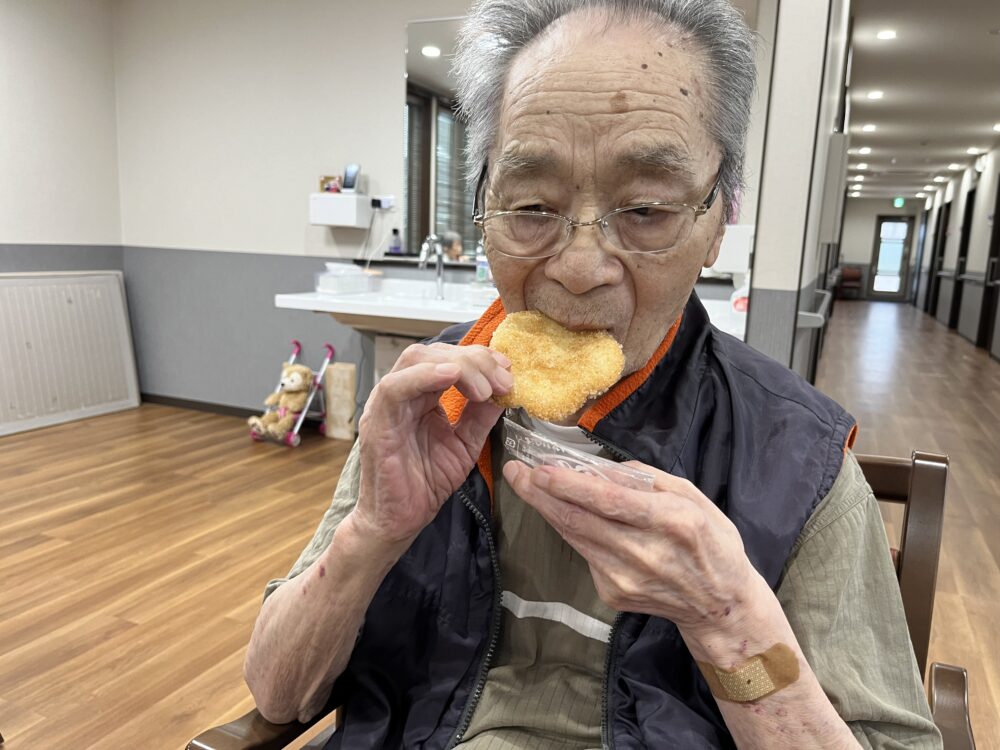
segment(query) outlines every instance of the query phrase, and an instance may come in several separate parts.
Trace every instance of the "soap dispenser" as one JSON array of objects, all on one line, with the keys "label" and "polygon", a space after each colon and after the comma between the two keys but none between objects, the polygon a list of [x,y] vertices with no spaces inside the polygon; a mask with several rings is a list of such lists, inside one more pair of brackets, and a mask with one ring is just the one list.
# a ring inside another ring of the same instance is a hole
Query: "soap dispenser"
[{"label": "soap dispenser", "polygon": [[403,253],[400,233],[398,228],[392,228],[392,235],[389,242],[388,249],[388,254],[399,255]]}]

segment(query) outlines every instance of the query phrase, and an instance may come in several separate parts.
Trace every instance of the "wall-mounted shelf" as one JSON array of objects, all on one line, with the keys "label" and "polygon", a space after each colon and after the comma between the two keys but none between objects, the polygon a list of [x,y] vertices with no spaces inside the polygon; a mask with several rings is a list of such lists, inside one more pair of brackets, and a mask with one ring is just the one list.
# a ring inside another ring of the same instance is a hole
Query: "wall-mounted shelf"
[{"label": "wall-mounted shelf", "polygon": [[309,203],[309,220],[311,225],[321,225],[339,227],[348,227],[365,229],[369,226],[373,212],[370,196],[357,193],[311,193]]}]

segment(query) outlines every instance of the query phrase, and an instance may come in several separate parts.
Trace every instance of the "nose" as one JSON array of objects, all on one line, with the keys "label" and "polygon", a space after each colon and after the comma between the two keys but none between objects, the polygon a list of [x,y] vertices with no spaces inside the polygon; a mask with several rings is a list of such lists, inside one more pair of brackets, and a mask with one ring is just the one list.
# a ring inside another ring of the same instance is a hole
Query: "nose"
[{"label": "nose", "polygon": [[623,279],[624,269],[621,262],[611,250],[599,225],[576,227],[571,243],[546,263],[545,270],[546,277],[560,284],[573,294],[582,295],[601,286],[618,284]]}]

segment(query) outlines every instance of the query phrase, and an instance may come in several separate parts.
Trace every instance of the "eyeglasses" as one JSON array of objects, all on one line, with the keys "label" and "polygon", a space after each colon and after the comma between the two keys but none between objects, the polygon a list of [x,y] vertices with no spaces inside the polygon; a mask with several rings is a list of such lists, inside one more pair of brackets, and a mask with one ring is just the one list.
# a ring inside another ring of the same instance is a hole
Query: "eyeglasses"
[{"label": "eyeglasses", "polygon": [[621,251],[632,253],[656,253],[668,251],[689,238],[698,217],[708,212],[717,198],[720,189],[721,175],[716,180],[708,195],[702,203],[649,202],[615,209],[594,220],[583,222],[552,212],[541,210],[511,210],[480,213],[478,209],[486,175],[485,164],[475,193],[474,223],[482,229],[484,239],[489,239],[492,248],[505,255],[517,258],[534,259],[555,256],[569,245],[577,227],[599,226],[608,242]]}]

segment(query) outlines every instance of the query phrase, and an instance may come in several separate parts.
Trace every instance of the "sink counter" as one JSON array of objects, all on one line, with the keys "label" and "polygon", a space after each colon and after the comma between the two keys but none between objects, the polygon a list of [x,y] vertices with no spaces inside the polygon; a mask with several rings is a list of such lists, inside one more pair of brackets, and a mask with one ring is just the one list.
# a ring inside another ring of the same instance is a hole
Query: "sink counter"
[{"label": "sink counter", "polygon": [[377,289],[365,292],[342,294],[315,292],[275,295],[275,307],[329,313],[339,322],[359,330],[421,338],[435,335],[449,325],[477,319],[499,295],[495,287],[475,284],[444,283],[444,300],[436,300],[436,288],[432,281],[388,278],[381,280]]},{"label": "sink counter", "polygon": [[[275,295],[275,307],[328,313],[341,323],[365,332],[422,338],[435,335],[449,325],[477,319],[499,294],[494,287],[473,284],[445,283],[443,300],[437,300],[434,283],[422,280],[385,278],[374,291],[346,294],[315,292]],[[728,300],[702,299],[703,303],[713,324],[725,332],[743,340],[746,316],[731,313]]]}]

